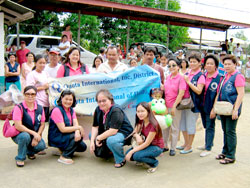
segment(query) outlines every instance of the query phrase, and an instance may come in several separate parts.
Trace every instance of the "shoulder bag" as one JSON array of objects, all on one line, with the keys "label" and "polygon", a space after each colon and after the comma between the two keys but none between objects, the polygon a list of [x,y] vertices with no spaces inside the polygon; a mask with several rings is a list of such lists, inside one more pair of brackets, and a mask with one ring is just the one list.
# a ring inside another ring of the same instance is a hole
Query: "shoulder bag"
[{"label": "shoulder bag", "polygon": [[[228,116],[232,115],[233,109],[233,104],[229,103],[231,102],[225,101],[215,101],[214,108],[214,112],[219,115],[223,115]],[[222,81],[221,86],[220,84],[219,94],[220,96],[220,92],[224,82],[225,78]]]}]

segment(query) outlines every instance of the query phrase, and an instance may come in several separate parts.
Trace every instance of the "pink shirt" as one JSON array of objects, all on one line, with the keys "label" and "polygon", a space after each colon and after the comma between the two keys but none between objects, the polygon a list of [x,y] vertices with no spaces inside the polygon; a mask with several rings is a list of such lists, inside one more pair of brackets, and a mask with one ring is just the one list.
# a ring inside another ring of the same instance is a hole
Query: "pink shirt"
[{"label": "pink shirt", "polygon": [[[243,75],[242,74],[238,74],[236,77],[235,82],[235,87],[244,87],[245,85],[245,79]],[[228,80],[228,79],[236,73],[239,71],[237,70],[236,70],[231,74],[226,73],[225,78],[226,78],[223,84],[224,85]]]},{"label": "pink shirt", "polygon": [[26,48],[22,50],[22,49],[17,50],[16,53],[18,60],[19,65],[20,63],[20,67],[22,67],[22,64],[25,62],[27,62],[26,55],[29,51],[30,53],[30,50]]},{"label": "pink shirt", "polygon": [[64,31],[63,30],[62,35],[66,35],[68,39],[69,42],[72,42],[72,32],[70,31]]},{"label": "pink shirt", "polygon": [[204,95],[205,97],[208,88],[212,80],[213,79],[217,77],[218,73],[217,69],[214,74],[213,73],[212,77],[209,78],[207,75],[208,75],[207,71],[205,75],[206,76],[205,83],[205,88]]},{"label": "pink shirt", "polygon": [[[13,115],[13,120],[20,121],[22,121],[23,115],[23,113],[21,109],[16,105],[14,108]],[[22,103],[25,109],[27,109],[27,111],[30,116],[32,120],[33,125],[35,121],[35,111],[37,108],[37,104],[36,101],[34,105],[34,109],[32,109],[32,110],[28,108],[26,103],[25,101]],[[43,109],[41,120],[41,122],[45,122],[45,116],[44,111]]]},{"label": "pink shirt", "polygon": [[179,92],[179,90],[186,90],[186,83],[183,77],[178,73],[175,77],[172,77],[172,73],[171,75],[167,76],[166,80],[164,84],[165,92],[165,99],[167,108],[172,108],[174,103],[175,103],[177,97]]},{"label": "pink shirt", "polygon": [[[35,70],[34,70],[28,74],[26,78],[26,86],[31,85],[38,87],[48,83],[48,78],[49,76],[47,72],[43,71],[40,73]],[[49,107],[49,98],[47,93],[46,90],[41,90],[37,92],[37,94],[36,99],[38,103],[39,104],[44,107]]]},{"label": "pink shirt", "polygon": [[[189,72],[188,75],[190,82],[194,76],[198,74],[201,70],[199,68],[197,71],[193,73],[191,69]],[[201,84],[205,85],[205,79],[204,75],[201,75],[198,80],[197,82],[197,86],[199,84]],[[186,87],[187,85],[185,93],[183,98],[188,98],[190,97],[189,88],[188,84],[186,82]]]},{"label": "pink shirt", "polygon": [[[76,70],[71,67],[70,64],[71,63],[66,63],[66,66],[70,67],[69,68],[69,76],[80,75],[82,75],[81,67],[80,64]],[[61,65],[57,72],[57,76],[55,77],[59,78],[64,77],[65,69],[64,70],[64,65]],[[90,73],[88,68],[86,64],[85,67],[86,65],[86,74],[89,74]]]},{"label": "pink shirt", "polygon": [[[142,129],[142,133],[146,138],[150,132],[156,132],[156,130],[153,125],[149,123],[145,128],[144,123]],[[157,147],[164,148],[164,142],[162,136],[161,138],[156,135],[153,140],[151,144],[152,145],[159,146]]]},{"label": "pink shirt", "polygon": [[[58,107],[54,108],[52,112],[50,118],[51,116],[51,118],[56,124],[59,123],[64,123],[64,120],[63,115]],[[70,110],[68,109],[67,111],[64,107],[64,109],[66,112],[66,114],[72,125],[72,120]],[[75,111],[73,109],[73,119],[77,119]]]}]

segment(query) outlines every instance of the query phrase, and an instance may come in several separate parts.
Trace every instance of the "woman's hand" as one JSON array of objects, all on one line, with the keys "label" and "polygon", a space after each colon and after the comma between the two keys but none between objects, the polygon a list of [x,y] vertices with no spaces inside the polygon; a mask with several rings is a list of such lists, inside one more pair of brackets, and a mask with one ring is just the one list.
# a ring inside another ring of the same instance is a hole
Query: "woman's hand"
[{"label": "woman's hand", "polygon": [[41,137],[38,133],[34,132],[33,134],[34,138],[32,139],[34,139],[38,142],[40,142],[41,138]]},{"label": "woman's hand", "polygon": [[38,145],[38,141],[37,140],[33,138],[31,144],[32,147],[34,147]]},{"label": "woman's hand", "polygon": [[184,79],[188,85],[189,81],[190,83],[189,78],[187,75],[184,75]]},{"label": "woman's hand", "polygon": [[216,112],[215,114],[214,109],[212,109],[210,113],[210,119],[214,119],[216,116]]},{"label": "woman's hand", "polygon": [[73,139],[77,142],[80,141],[82,137],[81,136],[80,131],[75,131],[75,139]]},{"label": "woman's hand", "polygon": [[99,147],[103,145],[102,144],[101,140],[98,139],[98,136],[97,136],[95,141],[97,146]]},{"label": "woman's hand", "polygon": [[83,138],[85,134],[83,127],[81,126],[79,126],[79,127],[80,134]]},{"label": "woman's hand", "polygon": [[232,115],[232,120],[234,120],[238,119],[238,110],[233,110]]},{"label": "woman's hand", "polygon": [[176,107],[173,107],[171,110],[171,115],[174,116],[175,116]]},{"label": "woman's hand", "polygon": [[139,145],[144,142],[144,141],[141,136],[137,133],[135,135],[134,133],[134,137],[136,140],[137,144],[139,144]]},{"label": "woman's hand", "polygon": [[90,151],[93,155],[94,154],[95,148],[95,144],[96,143],[92,142],[90,144]]},{"label": "woman's hand", "polygon": [[49,84],[47,83],[43,85],[43,89],[45,90],[49,88]]},{"label": "woman's hand", "polygon": [[130,161],[132,156],[133,155],[132,150],[126,154],[125,159],[126,161]]}]

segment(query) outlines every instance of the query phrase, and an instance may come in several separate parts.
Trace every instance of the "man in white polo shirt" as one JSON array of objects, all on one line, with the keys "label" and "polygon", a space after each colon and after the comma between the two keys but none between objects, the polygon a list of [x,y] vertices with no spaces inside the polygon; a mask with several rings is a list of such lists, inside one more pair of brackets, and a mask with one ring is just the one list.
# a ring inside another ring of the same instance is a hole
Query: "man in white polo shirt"
[{"label": "man in white polo shirt", "polygon": [[107,73],[115,71],[125,71],[129,68],[125,64],[119,61],[119,57],[117,48],[114,46],[109,46],[107,50],[107,61],[103,63],[98,67],[97,72],[102,73]]},{"label": "man in white polo shirt", "polygon": [[56,78],[57,74],[57,72],[59,68],[62,65],[60,64],[59,63],[59,57],[60,59],[59,55],[60,53],[59,49],[55,48],[51,48],[49,52],[49,62],[50,63],[46,64],[44,71],[48,73],[49,77]]}]

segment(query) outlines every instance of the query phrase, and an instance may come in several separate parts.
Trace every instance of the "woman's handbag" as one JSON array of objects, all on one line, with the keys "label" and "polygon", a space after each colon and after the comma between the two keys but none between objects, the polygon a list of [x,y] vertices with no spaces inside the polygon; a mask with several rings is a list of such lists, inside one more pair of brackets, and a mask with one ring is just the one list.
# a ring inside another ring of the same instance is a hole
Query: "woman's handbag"
[{"label": "woman's handbag", "polygon": [[[124,141],[131,140],[131,146],[134,148],[138,146],[138,144],[135,137],[134,136],[135,132],[133,132],[123,140],[126,140]],[[141,137],[143,141],[144,139],[145,141],[145,136],[141,134],[142,127],[140,124],[140,129],[138,133]]]},{"label": "woman's handbag", "polygon": [[230,102],[224,101],[216,101],[214,105],[214,112],[219,115],[224,115],[228,116],[232,115],[233,110],[233,106]]},{"label": "woman's handbag", "polygon": [[193,101],[191,97],[188,98],[180,100],[182,101],[177,105],[176,109],[179,110],[191,109],[195,106],[194,105]]},{"label": "woman's handbag", "polygon": [[[4,123],[3,128],[3,136],[7,138],[8,137],[14,137],[16,136],[20,133],[15,127],[13,123],[12,127],[9,121],[9,118],[10,120],[13,112],[13,109],[12,112],[9,114],[8,115]],[[18,105],[20,109],[23,108],[21,107]]]},{"label": "woman's handbag", "polygon": [[[219,115],[224,115],[228,116],[232,115],[233,109],[233,104],[229,103],[231,102],[225,101],[215,101],[214,108],[214,112]],[[219,91],[219,96],[220,94],[220,92],[224,82],[225,78],[224,78],[221,83]]]}]

